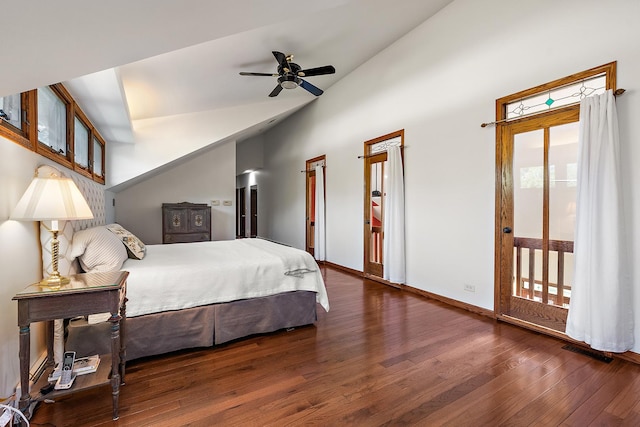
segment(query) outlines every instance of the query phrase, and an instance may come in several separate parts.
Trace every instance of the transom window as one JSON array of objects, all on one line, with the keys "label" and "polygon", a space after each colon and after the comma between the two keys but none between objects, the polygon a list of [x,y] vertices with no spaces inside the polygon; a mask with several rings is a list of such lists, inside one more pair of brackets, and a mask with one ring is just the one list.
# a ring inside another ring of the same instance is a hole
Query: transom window
[{"label": "transom window", "polygon": [[0,120],[1,120],[17,129],[21,129],[21,121],[22,113],[21,98],[20,94],[16,94],[3,97],[0,97]]},{"label": "transom window", "polygon": [[606,78],[606,72],[598,75],[587,78],[580,81],[558,86],[506,104],[506,120],[515,119],[562,107],[579,103],[583,98],[597,94],[601,94],[605,92],[607,83]]},{"label": "transom window", "polygon": [[47,87],[37,89],[38,123],[38,141],[47,146],[56,153],[66,157],[67,151],[67,141],[66,137],[67,121],[67,105],[51,88]]},{"label": "transom window", "polygon": [[94,135],[93,140],[93,176],[94,180],[104,184],[105,181],[105,170],[104,165],[105,155],[105,143],[98,135]]},{"label": "transom window", "polygon": [[388,147],[393,146],[401,146],[402,139],[400,135],[396,137],[372,144],[369,147],[369,155],[373,155],[381,153],[387,153]]},{"label": "transom window", "polygon": [[98,132],[62,84],[55,84],[22,93],[0,97],[0,135],[11,140],[99,183],[105,183],[105,142]]}]

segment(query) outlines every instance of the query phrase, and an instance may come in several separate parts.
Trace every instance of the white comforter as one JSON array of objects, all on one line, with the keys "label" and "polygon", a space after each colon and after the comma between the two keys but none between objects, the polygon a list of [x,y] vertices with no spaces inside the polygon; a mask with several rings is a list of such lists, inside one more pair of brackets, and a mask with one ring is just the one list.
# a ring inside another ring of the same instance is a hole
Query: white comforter
[{"label": "white comforter", "polygon": [[272,295],[288,291],[303,290],[316,292],[316,299],[325,310],[329,310],[328,299],[322,276],[313,257],[306,252],[260,239],[238,239],[240,240],[158,245],[148,245],[144,260],[128,259],[121,268],[130,272],[127,282],[127,316],[131,317],[164,311],[175,310],[216,303]]}]

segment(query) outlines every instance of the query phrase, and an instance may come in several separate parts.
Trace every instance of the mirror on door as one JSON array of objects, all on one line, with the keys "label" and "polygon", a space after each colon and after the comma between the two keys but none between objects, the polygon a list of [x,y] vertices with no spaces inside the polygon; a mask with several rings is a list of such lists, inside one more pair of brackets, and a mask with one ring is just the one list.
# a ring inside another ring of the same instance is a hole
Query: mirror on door
[{"label": "mirror on door", "polygon": [[370,185],[373,189],[371,192],[371,200],[370,207],[371,211],[370,218],[369,230],[371,242],[370,255],[370,262],[382,264],[382,229],[383,217],[384,191],[384,181],[383,179],[385,162],[378,162],[371,164],[370,179]]}]

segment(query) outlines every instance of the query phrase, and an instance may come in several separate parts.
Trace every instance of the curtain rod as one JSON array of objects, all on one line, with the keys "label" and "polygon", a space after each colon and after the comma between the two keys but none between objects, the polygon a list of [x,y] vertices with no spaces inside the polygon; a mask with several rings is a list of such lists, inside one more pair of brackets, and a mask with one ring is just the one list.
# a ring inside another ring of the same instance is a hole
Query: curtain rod
[{"label": "curtain rod", "polygon": [[[358,159],[362,159],[366,158],[373,157],[382,153],[384,152],[382,151],[379,152],[374,154],[366,155],[364,155],[358,156]],[[402,145],[398,145],[401,150],[402,150],[409,147],[408,146]]]},{"label": "curtain rod", "polygon": [[[310,169],[312,170],[302,170],[299,172],[304,173],[308,173],[315,172],[315,169]],[[321,165],[319,165],[323,168],[324,168],[327,166],[323,164]]]},{"label": "curtain rod", "polygon": [[[481,124],[480,127],[484,128],[488,126],[497,124],[513,120],[516,120],[522,117],[529,117],[527,116],[520,116],[520,117],[508,119],[504,119]],[[625,89],[619,88],[621,89],[616,89],[614,92],[614,96],[617,97],[625,93]],[[572,104],[568,104],[568,105],[572,105],[577,104],[577,102]],[[531,116],[535,115],[537,113],[532,113]]]}]

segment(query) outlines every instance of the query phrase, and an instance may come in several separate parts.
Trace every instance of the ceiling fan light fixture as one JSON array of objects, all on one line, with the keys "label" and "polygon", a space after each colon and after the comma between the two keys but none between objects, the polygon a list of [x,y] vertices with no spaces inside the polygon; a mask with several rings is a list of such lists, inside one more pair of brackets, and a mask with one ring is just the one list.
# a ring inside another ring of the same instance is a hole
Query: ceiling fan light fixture
[{"label": "ceiling fan light fixture", "polygon": [[285,89],[293,89],[297,88],[300,82],[299,78],[293,75],[283,75],[278,78],[278,80],[281,86]]},{"label": "ceiling fan light fixture", "polygon": [[286,89],[293,89],[297,88],[298,84],[296,82],[292,81],[283,81],[281,84],[282,87]]}]

